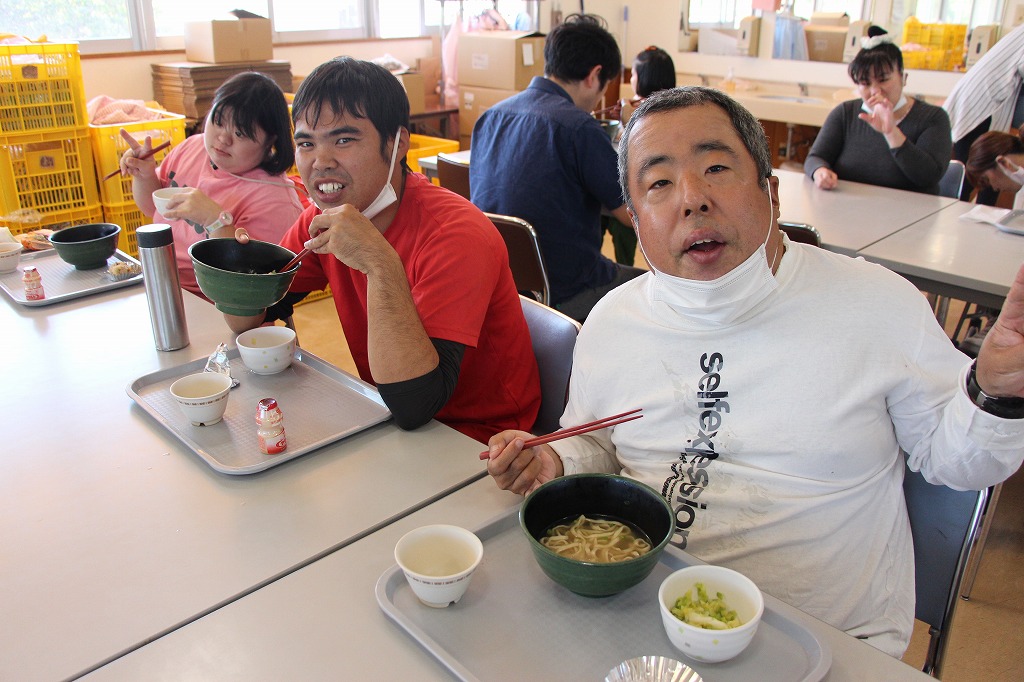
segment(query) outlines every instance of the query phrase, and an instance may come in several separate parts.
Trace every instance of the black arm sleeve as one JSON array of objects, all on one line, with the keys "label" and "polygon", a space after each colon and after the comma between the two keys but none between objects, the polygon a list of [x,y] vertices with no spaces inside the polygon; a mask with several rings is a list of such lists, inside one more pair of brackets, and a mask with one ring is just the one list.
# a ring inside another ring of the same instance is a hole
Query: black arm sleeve
[{"label": "black arm sleeve", "polygon": [[293,315],[295,305],[304,299],[311,292],[288,292],[281,301],[267,308],[266,312],[265,323],[271,323],[277,320],[285,320]]},{"label": "black arm sleeve", "polygon": [[399,382],[378,384],[377,387],[383,400],[390,410],[397,425],[404,430],[414,429],[427,423],[447,403],[454,391],[458,381],[461,363],[465,348],[463,344],[447,340],[430,338],[439,356],[439,364],[435,369],[422,376]]}]

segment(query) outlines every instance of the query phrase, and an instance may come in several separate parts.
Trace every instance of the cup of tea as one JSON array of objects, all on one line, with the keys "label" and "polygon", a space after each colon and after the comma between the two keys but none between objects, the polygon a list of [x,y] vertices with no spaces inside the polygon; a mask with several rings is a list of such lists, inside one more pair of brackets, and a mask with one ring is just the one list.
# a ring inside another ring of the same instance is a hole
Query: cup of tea
[{"label": "cup of tea", "polygon": [[468,588],[473,574],[483,557],[483,544],[473,532],[454,525],[437,524],[420,527],[405,534],[397,543],[395,549],[395,558],[414,593],[424,605],[435,608],[444,608],[459,601]]},{"label": "cup of tea", "polygon": [[202,372],[181,377],[170,385],[170,392],[185,415],[194,426],[209,426],[221,421],[225,413],[232,381],[229,375],[218,372]]}]

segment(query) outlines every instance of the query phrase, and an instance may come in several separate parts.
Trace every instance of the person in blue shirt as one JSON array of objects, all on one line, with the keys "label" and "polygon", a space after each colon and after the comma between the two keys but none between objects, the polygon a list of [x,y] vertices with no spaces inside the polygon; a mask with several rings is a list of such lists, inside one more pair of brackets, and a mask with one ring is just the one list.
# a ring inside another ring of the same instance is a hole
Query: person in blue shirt
[{"label": "person in blue shirt", "polygon": [[602,232],[600,221],[602,206],[625,225],[631,225],[617,181],[617,154],[608,137],[591,113],[601,100],[606,85],[621,74],[621,55],[613,36],[605,29],[603,19],[589,15],[571,15],[549,33],[544,47],[545,76],[534,78],[527,89],[488,109],[478,120],[473,131],[470,181],[472,202],[484,211],[517,217],[532,223],[537,232],[550,283],[552,305],[567,315],[583,322],[596,302],[611,289],[646,272],[641,269],[616,263],[601,254]]}]

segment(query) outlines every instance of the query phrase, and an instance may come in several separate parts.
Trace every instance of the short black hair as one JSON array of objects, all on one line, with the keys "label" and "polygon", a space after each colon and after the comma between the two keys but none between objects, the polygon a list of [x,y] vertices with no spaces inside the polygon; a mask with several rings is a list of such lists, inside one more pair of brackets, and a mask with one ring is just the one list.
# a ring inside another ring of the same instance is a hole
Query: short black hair
[{"label": "short black hair", "polygon": [[674,88],[676,84],[676,74],[673,61],[670,55],[664,50],[655,46],[651,46],[639,53],[634,59],[633,68],[637,76],[637,86],[635,94],[641,97],[646,97],[655,92],[666,89]]},{"label": "short black hair", "polygon": [[622,70],[621,53],[613,36],[607,31],[604,19],[596,15],[582,14],[571,14],[548,34],[544,49],[545,66],[544,71],[545,76],[552,76],[566,82],[577,82],[583,80],[596,65],[601,67],[599,81],[602,87],[615,78],[620,77]]},{"label": "short black hair", "polygon": [[645,118],[658,113],[709,105],[717,106],[727,114],[734,129],[749,153],[757,169],[761,189],[767,192],[769,188],[768,178],[773,174],[772,157],[767,136],[761,123],[752,113],[725,93],[709,87],[687,86],[659,91],[644,99],[630,117],[626,125],[618,147],[618,167],[621,190],[627,207],[634,211],[634,204],[629,189],[629,144],[634,128]]},{"label": "short black hair", "polygon": [[387,142],[395,137],[399,127],[409,128],[410,107],[407,95],[399,80],[387,70],[372,62],[341,56],[332,59],[318,66],[302,81],[293,100],[292,111],[293,121],[298,121],[312,114],[311,122],[316,126],[325,104],[337,115],[345,113],[360,118],[367,118],[379,133],[381,155],[386,161],[390,160],[387,150]]},{"label": "short black hair", "polygon": [[259,129],[272,141],[268,156],[258,166],[270,175],[282,174],[294,165],[295,154],[287,102],[281,89],[271,77],[259,72],[244,72],[232,76],[216,90],[208,116],[218,127],[228,123],[251,140],[255,140]]},{"label": "short black hair", "polygon": [[[894,71],[899,74],[903,74],[904,66],[901,49],[891,42],[884,42],[870,49],[860,49],[848,67],[848,73],[853,82],[857,84],[866,83],[871,77],[878,79]],[[869,38],[883,35],[887,35],[887,31],[877,26],[869,26],[868,33]]]}]

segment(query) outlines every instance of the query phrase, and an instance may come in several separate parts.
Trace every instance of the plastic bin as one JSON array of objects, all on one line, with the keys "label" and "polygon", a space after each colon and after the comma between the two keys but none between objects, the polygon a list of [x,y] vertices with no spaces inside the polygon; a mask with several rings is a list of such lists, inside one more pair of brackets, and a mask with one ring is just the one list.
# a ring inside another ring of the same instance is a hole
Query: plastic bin
[{"label": "plastic bin", "polygon": [[84,127],[88,124],[85,94],[78,45],[74,43],[38,43],[25,45],[0,45],[0,134],[7,135],[21,133]]},{"label": "plastic bin", "polygon": [[29,208],[45,213],[91,207],[100,203],[92,151],[87,126],[72,130],[7,136],[0,137],[0,217]]},{"label": "plastic bin", "polygon": [[102,204],[103,218],[105,222],[116,224],[122,228],[118,241],[118,249],[133,257],[138,257],[138,246],[136,232],[140,226],[153,223],[151,217],[144,214],[133,201],[116,204]]},{"label": "plastic bin", "polygon": [[74,225],[104,222],[104,215],[101,205],[97,204],[85,208],[45,213],[30,210],[0,215],[0,226],[7,227],[14,236],[42,228],[46,228],[55,230]]},{"label": "plastic bin", "polygon": [[[172,147],[186,139],[185,124],[185,117],[179,114],[153,109],[151,110],[161,115],[160,119],[130,123],[103,125],[89,125],[89,129],[95,161],[97,176],[101,178],[118,169],[120,159],[129,146],[119,133],[122,128],[141,144],[148,135],[154,147],[167,141],[171,141]],[[106,205],[117,205],[134,200],[132,192],[132,178],[128,176],[122,177],[116,176],[100,184],[100,201]],[[171,150],[167,149],[157,153],[154,157],[159,164]]]},{"label": "plastic bin", "polygon": [[428,156],[434,156],[439,153],[450,153],[460,151],[460,141],[414,134],[410,134],[410,148],[406,157],[409,166],[413,171],[418,173],[422,172],[417,159]]}]

